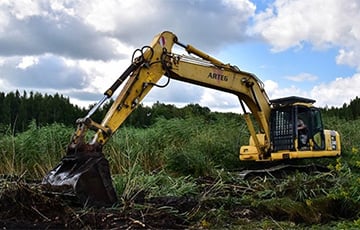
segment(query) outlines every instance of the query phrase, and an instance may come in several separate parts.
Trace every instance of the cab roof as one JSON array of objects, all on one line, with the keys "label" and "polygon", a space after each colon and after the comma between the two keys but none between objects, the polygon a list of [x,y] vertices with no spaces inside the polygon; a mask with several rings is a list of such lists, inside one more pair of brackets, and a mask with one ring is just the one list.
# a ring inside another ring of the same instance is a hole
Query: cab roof
[{"label": "cab roof", "polygon": [[296,103],[303,103],[314,104],[316,101],[312,99],[295,96],[289,96],[291,97],[287,97],[270,100],[270,101],[273,106],[283,106],[290,105]]}]

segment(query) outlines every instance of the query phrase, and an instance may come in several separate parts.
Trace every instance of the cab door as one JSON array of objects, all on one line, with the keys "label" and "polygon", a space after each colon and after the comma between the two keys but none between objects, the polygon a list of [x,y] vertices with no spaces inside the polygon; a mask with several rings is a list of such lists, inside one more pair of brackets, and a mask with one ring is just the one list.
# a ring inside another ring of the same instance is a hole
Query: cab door
[{"label": "cab door", "polygon": [[321,114],[319,109],[317,108],[311,108],[311,133],[311,138],[314,144],[313,150],[324,150],[325,148],[325,138],[324,131]]},{"label": "cab door", "polygon": [[302,133],[305,130],[300,130],[298,125],[296,131],[297,131],[296,135],[298,139],[298,149],[309,150],[311,145],[313,150],[325,150],[325,138],[323,125],[320,111],[318,108],[299,105],[295,107],[295,110],[297,125],[301,119],[301,121],[305,127],[306,137],[306,143],[301,143],[303,142]]}]

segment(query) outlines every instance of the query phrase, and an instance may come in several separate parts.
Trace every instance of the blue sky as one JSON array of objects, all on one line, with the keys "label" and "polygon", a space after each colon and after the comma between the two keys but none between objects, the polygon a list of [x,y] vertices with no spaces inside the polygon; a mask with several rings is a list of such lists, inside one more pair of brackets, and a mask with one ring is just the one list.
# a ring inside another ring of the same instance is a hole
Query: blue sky
[{"label": "blue sky", "polygon": [[[237,66],[241,69],[255,74],[264,82],[267,92],[272,99],[292,95],[312,98],[316,100],[318,106],[340,106],[359,96],[360,76],[360,21],[360,0],[190,0],[134,0],[130,1],[116,0],[21,0],[17,1],[3,0],[0,4],[0,92],[8,92],[17,90],[47,93],[59,93],[70,98],[71,102],[87,107],[100,99],[103,93],[116,79],[128,65],[134,50],[150,43],[155,35],[165,30],[173,31],[182,43],[191,44],[222,61]],[[217,111],[239,111],[239,104],[236,98],[231,95],[175,81],[172,81],[168,88],[162,89],[154,89],[143,102],[148,105],[157,101],[181,106],[191,103],[197,103]]]},{"label": "blue sky", "polygon": [[[294,76],[300,73],[310,73],[318,78],[315,82],[321,81],[326,82],[330,81],[336,77],[353,75],[356,71],[354,68],[346,65],[337,65],[335,58],[337,54],[337,49],[333,48],[325,50],[313,50],[309,45],[305,45],[301,50],[290,49],[280,52],[271,52],[271,47],[267,44],[259,42],[249,42],[246,44],[240,44],[224,49],[220,55],[222,60],[229,59],[231,58],[231,62],[238,65],[242,69],[254,73],[264,80],[272,79],[277,80],[280,85],[284,87],[290,84],[295,84],[295,82],[285,78],[288,76]],[[304,89],[311,89],[311,84],[298,82],[297,84],[300,85]]]}]

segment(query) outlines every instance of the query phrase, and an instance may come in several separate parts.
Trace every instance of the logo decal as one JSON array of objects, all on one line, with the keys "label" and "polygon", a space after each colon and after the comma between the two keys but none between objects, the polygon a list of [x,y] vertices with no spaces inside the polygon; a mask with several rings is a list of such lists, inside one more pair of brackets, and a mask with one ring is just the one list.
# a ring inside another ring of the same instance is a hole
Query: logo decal
[{"label": "logo decal", "polygon": [[224,75],[220,73],[212,72],[211,71],[208,75],[208,79],[209,78],[219,81],[228,81],[228,76]]}]

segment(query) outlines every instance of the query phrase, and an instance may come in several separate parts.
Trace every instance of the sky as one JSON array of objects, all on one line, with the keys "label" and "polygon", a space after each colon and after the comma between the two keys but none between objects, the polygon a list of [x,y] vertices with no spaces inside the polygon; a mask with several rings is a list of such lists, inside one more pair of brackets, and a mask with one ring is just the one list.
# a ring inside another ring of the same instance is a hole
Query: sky
[{"label": "sky", "polygon": [[[163,31],[171,31],[176,34],[181,43],[192,45],[223,62],[238,66],[242,70],[253,73],[264,82],[267,93],[271,99],[289,96],[298,96],[316,99],[316,107],[339,107],[360,95],[360,0],[130,0],[0,0],[0,92],[22,91],[52,94],[59,93],[69,98],[72,103],[87,108],[102,98],[104,93],[129,65],[134,50],[150,44],[154,36]],[[142,102],[147,106],[157,102],[172,104],[180,107],[191,103],[209,107],[212,111],[237,112],[241,111],[238,99],[233,95],[177,81],[171,80],[169,86],[163,89],[155,87]]]}]

